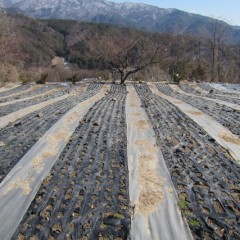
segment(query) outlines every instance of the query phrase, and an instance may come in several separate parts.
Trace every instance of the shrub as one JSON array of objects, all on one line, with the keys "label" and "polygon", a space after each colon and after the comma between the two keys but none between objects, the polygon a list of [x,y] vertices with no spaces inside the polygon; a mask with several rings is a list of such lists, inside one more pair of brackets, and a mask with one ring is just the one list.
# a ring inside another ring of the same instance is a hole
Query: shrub
[{"label": "shrub", "polygon": [[204,80],[205,76],[205,69],[200,65],[199,65],[192,71],[192,75],[191,78],[199,80]]},{"label": "shrub", "polygon": [[109,75],[108,71],[104,71],[101,76],[104,81],[108,81],[109,79]]},{"label": "shrub", "polygon": [[173,81],[178,84],[179,84],[182,79],[181,77],[178,73],[174,73],[173,76]]},{"label": "shrub", "polygon": [[27,73],[23,73],[19,75],[19,80],[23,85],[28,83],[32,81],[31,76]]},{"label": "shrub", "polygon": [[11,64],[5,63],[0,63],[0,83],[5,84],[10,82],[14,82],[19,81],[19,71],[17,67]]},{"label": "shrub", "polygon": [[46,82],[46,78],[47,80],[48,74],[46,73],[42,73],[40,76],[40,80],[39,78],[36,82],[36,84],[45,84]]},{"label": "shrub", "polygon": [[76,84],[76,83],[78,80],[78,75],[77,74],[73,74],[67,78],[67,81],[72,83],[75,84]]}]

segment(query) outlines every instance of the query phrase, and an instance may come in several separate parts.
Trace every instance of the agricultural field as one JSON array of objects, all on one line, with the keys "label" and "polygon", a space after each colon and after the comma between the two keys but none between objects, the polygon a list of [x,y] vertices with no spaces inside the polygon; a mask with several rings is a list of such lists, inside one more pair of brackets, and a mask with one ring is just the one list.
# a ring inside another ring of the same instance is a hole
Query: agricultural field
[{"label": "agricultural field", "polygon": [[177,85],[158,83],[128,83],[124,85],[92,82],[73,85],[63,84],[27,85],[16,85],[0,88],[0,240],[51,240],[58,239],[88,240],[102,239],[165,240],[240,239],[240,85],[234,84],[185,83]]}]

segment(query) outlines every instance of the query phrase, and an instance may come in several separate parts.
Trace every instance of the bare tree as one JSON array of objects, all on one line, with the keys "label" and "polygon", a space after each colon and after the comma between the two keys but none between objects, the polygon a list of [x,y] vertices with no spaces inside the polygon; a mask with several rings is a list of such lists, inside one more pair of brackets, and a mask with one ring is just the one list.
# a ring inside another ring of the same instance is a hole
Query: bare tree
[{"label": "bare tree", "polygon": [[0,58],[2,63],[7,61],[10,59],[11,59],[9,55],[10,54],[16,57],[17,51],[17,46],[15,46],[15,45],[17,38],[17,34],[14,23],[13,19],[12,19],[4,12],[0,12],[0,22],[1,20],[0,29]]},{"label": "bare tree", "polygon": [[18,57],[18,45],[16,44],[17,40],[17,34],[14,27],[14,23],[12,19],[3,11],[0,11],[0,23],[1,21],[0,28],[0,81],[5,82],[12,81],[16,81],[18,78],[18,74],[17,65],[16,67],[12,60],[17,61]]},{"label": "bare tree", "polygon": [[207,37],[207,42],[210,50],[211,58],[211,82],[215,82],[220,80],[220,74],[222,66],[221,62],[221,58],[224,54],[224,46],[227,40],[227,34],[228,26],[224,24],[218,20],[216,20],[212,23],[211,27],[208,32]]},{"label": "bare tree", "polygon": [[110,69],[118,73],[120,77],[121,83],[122,85],[129,76],[155,64],[160,64],[163,60],[169,56],[169,39],[167,36],[161,37],[157,34],[146,34],[132,30],[126,29],[123,34],[116,33],[110,34],[103,33],[100,37],[96,36],[92,37],[89,42],[90,47],[93,51],[94,55],[99,59],[107,63]]},{"label": "bare tree", "polygon": [[191,37],[187,35],[183,34],[175,34],[172,39],[170,51],[171,51],[171,58],[169,59],[168,66],[168,71],[172,78],[175,82],[178,82],[185,79],[189,79],[191,77],[192,73],[193,66],[197,60],[194,59],[195,55],[196,47],[196,41]]}]

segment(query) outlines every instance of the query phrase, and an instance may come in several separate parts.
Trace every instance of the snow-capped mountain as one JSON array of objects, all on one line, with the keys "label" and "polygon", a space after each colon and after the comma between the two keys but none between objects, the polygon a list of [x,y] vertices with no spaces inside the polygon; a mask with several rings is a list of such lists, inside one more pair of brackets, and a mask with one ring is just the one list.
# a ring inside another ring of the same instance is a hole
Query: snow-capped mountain
[{"label": "snow-capped mountain", "polygon": [[157,19],[157,17],[162,16],[171,12],[171,10],[161,9],[160,8],[144,4],[130,3],[116,3],[108,1],[100,0],[39,0],[0,0],[4,7],[11,8],[19,9],[24,12],[34,17],[39,18],[61,18],[85,20],[90,20],[94,18],[99,15],[115,15],[120,16],[123,18],[129,18],[134,20],[138,20],[135,18],[144,18],[148,17],[153,19]]},{"label": "snow-capped mountain", "polygon": [[[187,33],[196,34],[204,27],[208,29],[213,19],[199,15],[185,12],[175,9],[165,9],[141,3],[116,3],[104,0],[0,0],[0,5],[11,10],[19,11],[36,18],[48,18],[71,19],[95,22],[101,22],[126,26],[151,31],[156,31],[161,32],[165,31],[170,32],[182,32]],[[232,43],[240,43],[240,31],[238,27],[229,26],[229,35]],[[226,24],[223,21],[222,24]]]}]

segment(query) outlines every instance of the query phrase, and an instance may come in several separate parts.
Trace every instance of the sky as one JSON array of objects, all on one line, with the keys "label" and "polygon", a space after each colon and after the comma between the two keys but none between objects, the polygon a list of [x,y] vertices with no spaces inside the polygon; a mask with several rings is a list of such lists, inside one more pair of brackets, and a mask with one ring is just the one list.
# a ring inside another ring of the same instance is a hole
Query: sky
[{"label": "sky", "polygon": [[152,5],[158,6],[161,8],[174,8],[185,11],[211,17],[216,18],[223,20],[232,25],[236,25],[240,26],[240,0],[111,0],[114,2],[133,2],[144,3]]}]

